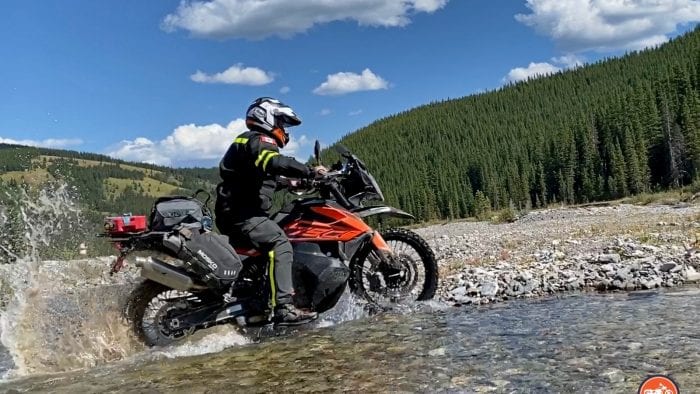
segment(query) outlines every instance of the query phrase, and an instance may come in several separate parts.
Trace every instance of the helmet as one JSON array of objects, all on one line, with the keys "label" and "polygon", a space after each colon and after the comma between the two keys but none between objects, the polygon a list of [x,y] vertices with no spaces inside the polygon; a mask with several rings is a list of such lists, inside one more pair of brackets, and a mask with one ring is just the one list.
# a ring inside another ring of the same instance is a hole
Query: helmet
[{"label": "helmet", "polygon": [[291,108],[276,99],[268,97],[256,98],[249,107],[246,114],[246,124],[250,129],[265,133],[275,138],[278,142],[281,148],[289,142],[289,135],[284,128],[300,125],[302,121]]}]

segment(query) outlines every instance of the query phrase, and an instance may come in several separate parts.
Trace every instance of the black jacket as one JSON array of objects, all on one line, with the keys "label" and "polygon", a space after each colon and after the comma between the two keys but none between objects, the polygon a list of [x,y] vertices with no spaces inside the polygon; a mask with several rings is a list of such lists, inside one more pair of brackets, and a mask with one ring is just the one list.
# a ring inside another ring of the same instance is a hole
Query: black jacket
[{"label": "black jacket", "polygon": [[[221,181],[217,188],[217,197],[216,210],[217,218],[224,215],[227,221],[244,219],[249,217],[269,214],[272,204],[272,196],[276,188],[276,176],[280,175],[295,178],[309,178],[313,172],[309,167],[293,158],[280,154],[278,145],[274,139],[262,133],[254,131],[248,131],[236,137],[221,161],[219,166]],[[218,219],[217,223],[222,231],[221,226]]]}]

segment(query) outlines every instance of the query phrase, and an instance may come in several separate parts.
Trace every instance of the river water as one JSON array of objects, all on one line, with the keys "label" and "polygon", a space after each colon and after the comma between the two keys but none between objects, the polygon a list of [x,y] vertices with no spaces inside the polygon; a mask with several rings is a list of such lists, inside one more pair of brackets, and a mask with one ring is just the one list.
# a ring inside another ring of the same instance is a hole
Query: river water
[{"label": "river water", "polygon": [[411,313],[389,313],[262,339],[259,343],[245,343],[214,353],[188,356],[188,351],[174,352],[145,351],[120,361],[77,371],[45,375],[38,374],[0,383],[0,391],[85,393],[109,391],[202,393],[207,392],[456,392],[589,392],[593,393],[636,392],[644,377],[651,374],[669,374],[679,385],[683,393],[697,392],[700,387],[700,330],[696,324],[700,309],[700,287],[691,286],[673,290],[604,294],[591,293],[534,300],[524,300],[467,308],[449,308],[432,305]]}]

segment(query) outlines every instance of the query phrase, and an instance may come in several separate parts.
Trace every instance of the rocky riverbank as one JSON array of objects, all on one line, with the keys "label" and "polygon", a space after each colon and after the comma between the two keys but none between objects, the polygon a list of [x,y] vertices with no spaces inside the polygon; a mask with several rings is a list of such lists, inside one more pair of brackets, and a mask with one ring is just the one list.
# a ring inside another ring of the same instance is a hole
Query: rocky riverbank
[{"label": "rocky riverbank", "polygon": [[486,222],[457,222],[431,226],[417,230],[429,243],[435,252],[440,264],[440,282],[437,298],[454,305],[481,304],[521,297],[534,297],[565,291],[598,290],[604,291],[649,289],[678,286],[684,283],[700,281],[700,205],[675,205],[637,206],[624,205],[551,209],[530,212],[513,223],[493,224]]}]

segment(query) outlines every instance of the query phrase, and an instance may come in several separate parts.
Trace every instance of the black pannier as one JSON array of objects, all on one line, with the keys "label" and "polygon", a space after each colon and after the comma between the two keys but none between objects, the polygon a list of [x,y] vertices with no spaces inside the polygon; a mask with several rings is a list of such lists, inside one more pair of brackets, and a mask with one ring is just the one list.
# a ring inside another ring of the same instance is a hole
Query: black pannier
[{"label": "black pannier", "polygon": [[164,239],[164,245],[185,263],[186,267],[198,274],[204,280],[208,287],[216,289],[226,289],[236,279],[242,268],[242,262],[229,242],[227,237],[216,233],[210,232],[189,231],[188,229],[182,229],[167,235]]},{"label": "black pannier", "polygon": [[179,228],[189,228],[196,229],[211,230],[213,222],[211,212],[207,206],[207,204],[211,197],[207,193],[208,197],[203,204],[197,197],[198,193],[206,192],[200,189],[192,197],[184,196],[167,196],[158,198],[153,207],[149,219],[149,228],[153,231],[162,231],[167,232]]}]

